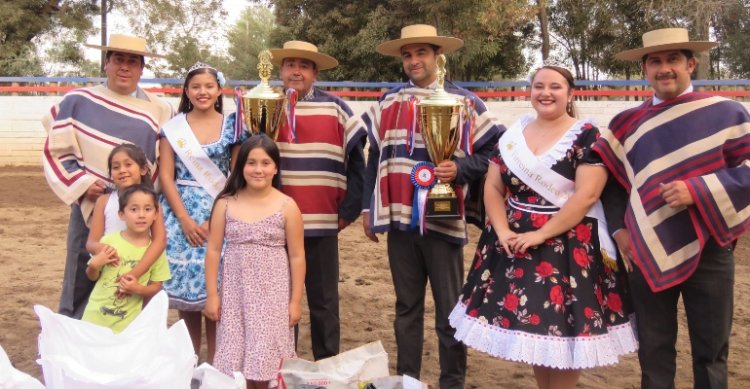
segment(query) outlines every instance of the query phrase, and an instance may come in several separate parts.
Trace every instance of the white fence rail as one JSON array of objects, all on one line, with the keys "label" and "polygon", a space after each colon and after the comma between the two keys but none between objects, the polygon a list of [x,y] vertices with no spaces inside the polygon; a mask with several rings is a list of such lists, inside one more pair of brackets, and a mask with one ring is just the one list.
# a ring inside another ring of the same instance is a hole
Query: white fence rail
[{"label": "white fence rail", "polygon": [[[46,133],[41,124],[41,117],[62,97],[54,96],[0,96],[0,166],[41,165],[41,155]],[[606,126],[614,115],[623,110],[639,104],[639,102],[627,101],[578,101],[577,106],[580,117],[589,117],[600,126]],[[523,114],[531,111],[530,101],[514,101],[512,102],[489,102],[488,106],[498,117],[503,124],[510,125]],[[363,112],[375,102],[366,102],[358,101],[349,103],[356,114]],[[226,112],[234,112],[235,106],[231,98],[224,98]],[[166,98],[175,108],[178,104],[178,98]],[[749,110],[750,103],[743,103]]]}]

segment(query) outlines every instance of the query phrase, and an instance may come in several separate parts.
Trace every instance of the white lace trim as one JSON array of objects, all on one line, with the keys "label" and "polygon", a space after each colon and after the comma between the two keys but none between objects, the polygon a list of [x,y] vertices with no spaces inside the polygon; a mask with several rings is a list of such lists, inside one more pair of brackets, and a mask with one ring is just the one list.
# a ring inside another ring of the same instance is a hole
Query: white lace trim
[{"label": "white lace trim", "polygon": [[[584,126],[587,124],[595,125],[591,118],[585,118],[579,120],[573,124],[554,146],[541,155],[537,157],[540,163],[546,167],[549,168],[563,158],[578,136],[582,131]],[[517,134],[522,139],[524,147],[528,147],[528,145],[523,137],[523,131],[530,122],[535,119],[535,114],[528,113],[519,118],[505,133],[509,136]]]},{"label": "white lace trim", "polygon": [[629,323],[608,327],[608,334],[580,337],[564,337],[537,335],[515,330],[508,330],[466,315],[466,306],[459,301],[449,316],[450,325],[456,329],[454,337],[468,346],[496,357],[508,360],[558,369],[583,369],[618,364],[619,356],[637,351],[638,344],[635,332],[635,318],[631,315]]}]

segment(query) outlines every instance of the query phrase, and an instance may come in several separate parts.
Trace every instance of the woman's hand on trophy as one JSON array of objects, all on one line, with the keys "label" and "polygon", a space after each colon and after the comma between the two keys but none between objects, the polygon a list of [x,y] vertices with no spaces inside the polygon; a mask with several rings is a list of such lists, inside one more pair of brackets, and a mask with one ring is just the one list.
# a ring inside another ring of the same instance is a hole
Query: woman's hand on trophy
[{"label": "woman's hand on trophy", "polygon": [[435,175],[438,180],[442,182],[451,182],[455,180],[457,176],[458,172],[458,168],[455,162],[446,160],[447,161],[443,161],[435,167]]}]

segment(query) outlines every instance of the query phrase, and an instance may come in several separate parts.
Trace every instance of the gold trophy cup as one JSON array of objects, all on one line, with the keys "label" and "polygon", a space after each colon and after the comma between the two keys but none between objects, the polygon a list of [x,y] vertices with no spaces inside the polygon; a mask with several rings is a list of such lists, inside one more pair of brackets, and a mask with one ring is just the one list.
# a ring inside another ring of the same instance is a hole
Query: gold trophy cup
[{"label": "gold trophy cup", "polygon": [[[432,161],[436,166],[442,162],[451,159],[459,143],[462,124],[461,113],[464,108],[464,104],[462,100],[448,94],[444,89],[446,57],[442,54],[436,59],[437,69],[437,87],[431,95],[417,103],[417,116],[425,146]],[[461,217],[456,194],[450,183],[438,181],[426,196],[425,219],[456,219]]]},{"label": "gold trophy cup", "polygon": [[259,62],[257,67],[261,83],[242,95],[243,115],[243,119],[247,129],[253,135],[263,133],[275,141],[277,140],[280,126],[279,125],[284,110],[285,96],[271,88],[268,82],[272,72],[271,53],[267,50],[263,50],[258,54]]}]

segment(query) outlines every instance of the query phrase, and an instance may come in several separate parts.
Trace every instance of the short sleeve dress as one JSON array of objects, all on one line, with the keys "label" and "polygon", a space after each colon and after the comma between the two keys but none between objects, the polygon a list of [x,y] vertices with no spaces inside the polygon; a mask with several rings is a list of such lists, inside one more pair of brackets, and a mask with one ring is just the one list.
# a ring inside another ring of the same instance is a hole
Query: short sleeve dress
[{"label": "short sleeve dress", "polygon": [[[600,250],[597,219],[587,216],[582,221],[568,231],[523,254],[507,255],[499,243],[493,227],[488,223],[479,240],[474,259],[458,302],[450,317],[451,324],[456,330],[455,337],[471,347],[500,358],[559,369],[581,369],[618,363],[618,356],[637,350],[623,265],[616,260],[605,259]],[[502,181],[508,192],[506,204],[508,222],[511,230],[520,233],[535,230],[543,226],[559,209],[524,183],[505,164],[497,153],[490,161],[499,167]],[[583,121],[578,121],[562,138],[556,146],[539,158],[547,159],[546,166],[573,181],[578,165],[587,162],[588,151],[598,137],[598,129]]]},{"label": "short sleeve dress", "polygon": [[[166,251],[172,277],[169,281],[164,283],[164,290],[169,294],[170,308],[186,311],[199,311],[203,309],[206,300],[205,271],[204,261],[206,252],[206,246],[193,247],[188,242],[180,223],[165,197],[161,195],[160,204],[163,210],[167,236],[167,246]],[[199,185],[181,159],[175,155],[175,181],[180,198],[190,217],[200,225],[209,219],[214,199],[206,190]],[[235,132],[235,113],[225,116],[219,138],[213,142],[201,146],[211,160],[226,176],[229,172],[231,151],[232,146],[243,142],[248,136],[246,131]],[[167,141],[162,130],[162,141]]]}]

